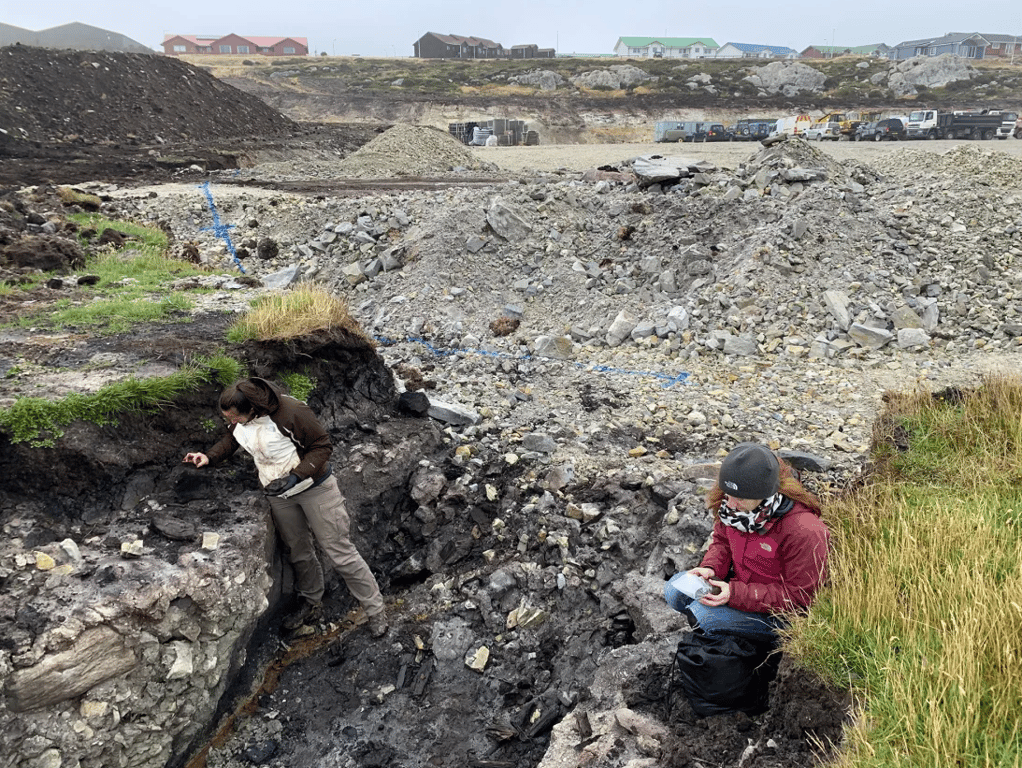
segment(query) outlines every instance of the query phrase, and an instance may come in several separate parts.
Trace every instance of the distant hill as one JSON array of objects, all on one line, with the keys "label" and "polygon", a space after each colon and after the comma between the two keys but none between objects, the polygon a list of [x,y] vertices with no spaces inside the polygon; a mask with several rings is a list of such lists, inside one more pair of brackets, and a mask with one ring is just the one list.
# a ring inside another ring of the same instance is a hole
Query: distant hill
[{"label": "distant hill", "polygon": [[33,31],[10,25],[0,23],[0,46],[5,46],[18,44],[38,47],[73,50],[87,50],[154,54],[156,51],[122,34],[78,22],[66,24],[38,31]]}]

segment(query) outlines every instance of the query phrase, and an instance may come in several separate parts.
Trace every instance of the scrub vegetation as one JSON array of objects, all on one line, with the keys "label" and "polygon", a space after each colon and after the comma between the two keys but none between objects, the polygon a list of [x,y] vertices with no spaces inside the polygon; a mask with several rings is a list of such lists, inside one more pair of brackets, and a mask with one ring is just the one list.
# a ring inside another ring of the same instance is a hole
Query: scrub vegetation
[{"label": "scrub vegetation", "polygon": [[10,408],[0,409],[0,429],[9,434],[12,442],[27,442],[34,447],[50,447],[64,434],[64,427],[75,421],[84,421],[101,425],[116,424],[119,416],[131,413],[154,412],[169,405],[179,396],[205,384],[216,382],[226,386],[241,376],[242,364],[224,354],[210,358],[197,358],[169,376],[142,379],[130,378],[110,384],[91,394],[71,393],[58,401],[37,397],[20,397]]},{"label": "scrub vegetation", "polygon": [[[84,328],[95,334],[123,333],[137,322],[188,321],[187,313],[192,304],[185,292],[168,290],[169,283],[184,277],[202,274],[202,270],[188,262],[167,256],[168,237],[159,229],[122,221],[115,221],[96,214],[74,214],[67,217],[79,227],[79,243],[89,255],[81,272],[90,276],[90,281],[78,284],[74,297],[61,299],[53,304],[41,303],[39,310],[30,310],[18,318],[15,326],[62,330]],[[106,230],[113,230],[124,236],[122,245],[94,245],[93,240]],[[54,275],[42,275],[39,280],[44,281]]]},{"label": "scrub vegetation", "polygon": [[898,768],[1022,766],[1022,486],[1022,380],[992,379],[975,391],[948,390],[938,396],[922,393],[893,397],[875,429],[874,465],[859,489],[828,504],[828,521],[834,533],[830,581],[809,616],[794,623],[791,638],[795,652],[833,684],[853,689],[861,706],[837,766]]}]

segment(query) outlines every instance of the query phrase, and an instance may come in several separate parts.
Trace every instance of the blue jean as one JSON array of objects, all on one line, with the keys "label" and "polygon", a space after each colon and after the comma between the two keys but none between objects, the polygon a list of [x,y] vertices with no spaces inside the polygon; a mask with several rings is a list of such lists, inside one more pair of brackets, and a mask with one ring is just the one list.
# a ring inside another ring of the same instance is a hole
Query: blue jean
[{"label": "blue jean", "polygon": [[741,637],[756,641],[773,641],[777,639],[775,630],[786,625],[784,618],[765,613],[743,611],[727,606],[707,606],[691,598],[676,588],[675,583],[685,572],[674,574],[665,584],[664,593],[668,605],[677,611],[684,613],[700,628],[708,634]]}]

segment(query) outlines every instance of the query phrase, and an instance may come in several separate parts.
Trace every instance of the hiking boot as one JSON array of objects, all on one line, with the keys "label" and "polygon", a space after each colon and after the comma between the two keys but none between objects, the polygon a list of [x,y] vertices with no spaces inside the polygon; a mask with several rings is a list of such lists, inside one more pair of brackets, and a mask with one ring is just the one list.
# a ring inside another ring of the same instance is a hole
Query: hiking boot
[{"label": "hiking boot", "polygon": [[387,633],[389,626],[385,610],[373,615],[368,616],[368,629],[373,638],[381,638]]},{"label": "hiking boot", "polygon": [[287,630],[294,630],[304,625],[313,624],[321,618],[322,614],[322,604],[319,602],[314,602],[307,600],[303,600],[301,607],[283,619],[282,626]]}]

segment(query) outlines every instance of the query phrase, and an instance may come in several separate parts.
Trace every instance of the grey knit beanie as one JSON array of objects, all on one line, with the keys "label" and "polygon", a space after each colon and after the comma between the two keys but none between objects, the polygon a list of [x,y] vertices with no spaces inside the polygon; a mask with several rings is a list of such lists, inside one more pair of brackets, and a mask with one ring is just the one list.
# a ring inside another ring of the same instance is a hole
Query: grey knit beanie
[{"label": "grey knit beanie", "polygon": [[780,485],[780,469],[778,460],[771,450],[758,443],[739,443],[724,459],[719,470],[718,483],[725,494],[744,499],[766,499],[778,492]]}]

